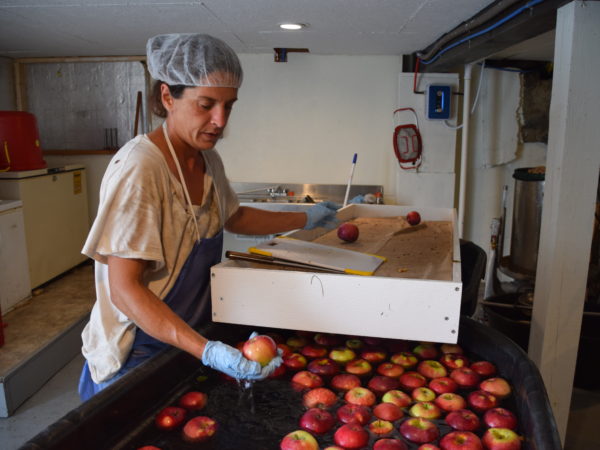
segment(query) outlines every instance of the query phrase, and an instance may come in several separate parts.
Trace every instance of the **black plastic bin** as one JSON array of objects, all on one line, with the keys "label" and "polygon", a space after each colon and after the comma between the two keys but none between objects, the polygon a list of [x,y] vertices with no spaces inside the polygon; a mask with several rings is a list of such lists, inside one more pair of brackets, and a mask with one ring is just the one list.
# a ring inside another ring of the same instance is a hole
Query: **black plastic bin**
[{"label": "black plastic bin", "polygon": [[472,242],[460,239],[460,245],[461,267],[461,277],[463,285],[460,314],[463,316],[472,316],[476,309],[479,290],[481,281],[484,277],[486,268],[487,256],[484,250]]},{"label": "black plastic bin", "polygon": [[[188,388],[190,378],[194,379],[205,370],[193,357],[174,349],[160,354],[90,400],[72,411],[23,446],[24,450],[50,449],[55,450],[84,449],[137,449],[136,438],[145,428],[152,427],[153,417],[159,409],[172,401]],[[522,448],[538,450],[555,450],[561,447],[554,419],[541,377],[537,369],[521,348],[502,334],[467,317],[463,317],[460,324],[459,343],[469,352],[494,362],[499,368],[500,375],[511,380],[515,397],[515,408],[520,419],[521,431],[525,438]],[[218,450],[241,449],[277,450],[282,434],[268,435],[274,424],[261,430],[261,443],[254,442],[252,435],[231,436],[239,441],[230,447],[221,446]],[[233,325],[214,325],[202,331],[211,338],[234,342],[248,336],[249,328]],[[277,422],[277,416],[269,411],[272,422]],[[189,448],[212,448],[209,443],[208,447],[198,446]]]}]

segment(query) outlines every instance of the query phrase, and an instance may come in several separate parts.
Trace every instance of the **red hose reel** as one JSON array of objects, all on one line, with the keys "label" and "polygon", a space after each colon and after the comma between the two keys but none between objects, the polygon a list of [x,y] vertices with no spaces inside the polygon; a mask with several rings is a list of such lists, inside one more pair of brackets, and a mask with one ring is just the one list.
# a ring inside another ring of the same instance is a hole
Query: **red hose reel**
[{"label": "red hose reel", "polygon": [[421,165],[422,157],[422,141],[418,126],[418,117],[413,108],[401,108],[394,111],[394,122],[396,123],[397,113],[408,111],[412,112],[415,118],[415,124],[396,125],[394,131],[393,140],[394,152],[399,162],[401,168],[406,170],[411,169],[416,169]]}]

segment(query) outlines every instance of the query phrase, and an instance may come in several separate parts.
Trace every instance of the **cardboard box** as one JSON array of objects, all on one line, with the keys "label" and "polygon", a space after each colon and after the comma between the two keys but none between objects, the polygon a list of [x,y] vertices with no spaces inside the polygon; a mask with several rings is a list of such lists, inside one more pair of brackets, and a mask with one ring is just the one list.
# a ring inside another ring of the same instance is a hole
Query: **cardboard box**
[{"label": "cardboard box", "polygon": [[[448,274],[444,279],[426,278],[421,274],[386,268],[388,275],[378,276],[379,270],[372,276],[343,275],[294,270],[228,260],[211,268],[212,314],[213,321],[238,324],[354,335],[453,343],[457,343],[462,289],[459,240],[456,231],[456,212],[452,209],[383,205],[350,205],[338,212],[338,218],[343,221],[359,218],[386,218],[403,217],[411,210],[418,208],[424,228],[433,228],[434,222],[446,222],[450,224]],[[313,241],[323,236],[328,230],[317,229],[296,231],[288,235],[295,238]],[[418,249],[421,233],[407,230],[411,245]],[[384,250],[392,241],[382,244]]]}]

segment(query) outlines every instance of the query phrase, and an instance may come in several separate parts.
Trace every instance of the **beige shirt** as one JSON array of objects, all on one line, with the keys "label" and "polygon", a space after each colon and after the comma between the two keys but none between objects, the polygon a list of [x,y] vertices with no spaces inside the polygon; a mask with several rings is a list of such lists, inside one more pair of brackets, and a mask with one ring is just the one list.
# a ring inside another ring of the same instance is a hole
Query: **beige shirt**
[{"label": "beige shirt", "polygon": [[[152,261],[144,277],[145,284],[162,300],[174,285],[181,269],[196,241],[196,231],[191,214],[188,210],[181,184],[169,169],[161,151],[146,135],[140,135],[130,141],[115,154],[108,166],[101,185],[99,210],[82,252],[95,260],[96,301],[88,323],[82,333],[83,344],[82,351],[87,361],[93,380],[97,383],[108,380],[117,373],[128,356],[135,337],[136,325],[112,304],[108,281],[107,255]],[[201,205],[194,206],[202,239],[212,237],[222,229],[224,224],[238,209],[239,202],[226,177],[221,159],[215,149],[202,151],[206,166],[204,197]]]}]

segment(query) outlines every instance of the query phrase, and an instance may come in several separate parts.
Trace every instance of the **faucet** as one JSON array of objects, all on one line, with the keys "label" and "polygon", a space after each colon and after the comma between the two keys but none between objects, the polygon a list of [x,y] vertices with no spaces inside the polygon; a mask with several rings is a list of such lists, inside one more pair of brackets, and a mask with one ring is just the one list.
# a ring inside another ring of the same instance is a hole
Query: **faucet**
[{"label": "faucet", "polygon": [[283,188],[280,186],[276,187],[278,188],[269,188],[268,187],[267,192],[271,198],[280,197],[286,197],[288,194],[288,190]]}]

